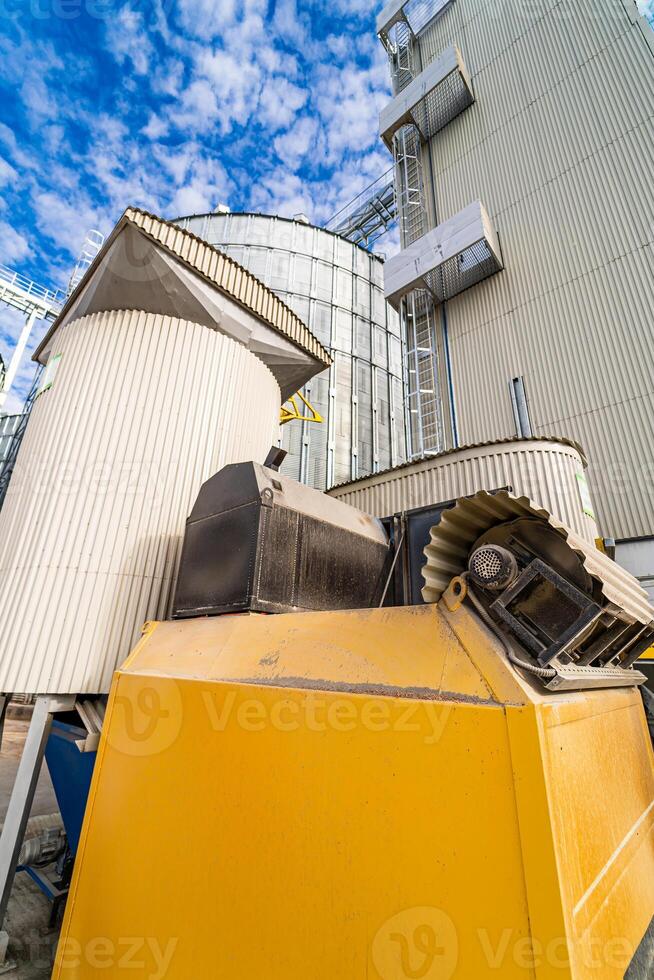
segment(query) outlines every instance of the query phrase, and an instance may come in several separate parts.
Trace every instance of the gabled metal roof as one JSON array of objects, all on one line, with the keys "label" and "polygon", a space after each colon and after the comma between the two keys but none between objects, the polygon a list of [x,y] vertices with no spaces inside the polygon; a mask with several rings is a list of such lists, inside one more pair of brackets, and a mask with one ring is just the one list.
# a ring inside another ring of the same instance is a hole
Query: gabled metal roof
[{"label": "gabled metal roof", "polygon": [[[67,321],[96,274],[102,267],[119,235],[127,229],[135,229],[217,290],[311,358],[315,365],[314,374],[331,364],[330,355],[302,321],[280,298],[251,273],[233,259],[188,231],[145,211],[129,206],[122,216],[84,276],[63,307],[59,315],[34,354],[34,359],[39,360],[50,345],[51,338],[60,325]],[[152,290],[152,283],[147,283],[144,276],[142,284]]]}]

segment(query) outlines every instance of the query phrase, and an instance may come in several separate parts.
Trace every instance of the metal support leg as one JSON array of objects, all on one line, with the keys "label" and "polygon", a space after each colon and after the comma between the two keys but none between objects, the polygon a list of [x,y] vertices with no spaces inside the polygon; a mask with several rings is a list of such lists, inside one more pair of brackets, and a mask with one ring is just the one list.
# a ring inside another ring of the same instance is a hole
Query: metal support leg
[{"label": "metal support leg", "polygon": [[0,839],[0,930],[2,929],[26,827],[30,812],[52,723],[53,716],[56,712],[72,710],[77,696],[39,696],[36,700],[30,725],[21,757]]},{"label": "metal support leg", "polygon": [[0,694],[0,752],[2,748],[2,742],[4,734],[4,727],[8,705],[10,700],[10,694]]},{"label": "metal support leg", "polygon": [[0,409],[3,406],[17,373],[36,318],[39,312],[35,307],[29,314],[23,329],[16,344],[5,378],[3,387],[0,393]]}]

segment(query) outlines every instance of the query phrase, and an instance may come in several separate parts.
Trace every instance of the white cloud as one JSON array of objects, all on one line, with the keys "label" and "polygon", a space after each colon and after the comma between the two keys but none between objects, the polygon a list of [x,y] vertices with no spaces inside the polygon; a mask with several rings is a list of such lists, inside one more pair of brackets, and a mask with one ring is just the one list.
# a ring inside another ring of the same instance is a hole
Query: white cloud
[{"label": "white cloud", "polygon": [[32,248],[24,235],[15,230],[12,225],[5,221],[0,221],[0,263],[7,265],[14,269],[33,254]]},{"label": "white cloud", "polygon": [[154,54],[152,43],[149,38],[145,27],[142,15],[127,5],[108,18],[106,23],[107,37],[111,51],[118,63],[123,65],[128,59],[135,73],[142,76],[148,73]]},{"label": "white cloud", "polygon": [[0,73],[20,96],[26,112],[26,118],[33,129],[41,128],[46,121],[55,121],[66,111],[67,99],[63,96],[55,100],[50,90],[51,81],[67,69],[72,73],[83,63],[71,56],[69,65],[65,65],[51,42],[42,42],[31,38],[19,28],[15,31],[13,40],[8,36],[0,37]]},{"label": "white cloud", "polygon": [[272,130],[283,129],[290,127],[297,113],[305,106],[309,97],[308,91],[279,75],[272,75],[263,87],[261,94],[258,120],[260,124],[269,126]]},{"label": "white cloud", "polygon": [[262,69],[256,61],[247,61],[240,52],[238,56],[219,49],[210,53],[205,51],[200,57],[195,68],[202,77],[202,81],[193,84],[202,84],[209,88],[213,94],[216,105],[216,115],[220,122],[224,133],[229,132],[234,124],[245,125],[257,111],[262,87]]},{"label": "white cloud", "polygon": [[66,250],[72,259],[76,259],[88,230],[92,228],[107,230],[107,218],[99,213],[83,195],[77,194],[72,200],[50,191],[36,193],[33,198],[34,212],[39,231],[62,249]]},{"label": "white cloud", "polygon": [[13,183],[18,179],[18,173],[4,158],[0,157],[0,187]]},{"label": "white cloud", "polygon": [[167,209],[168,216],[173,217],[212,211],[218,203],[228,203],[234,187],[224,169],[217,161],[201,156],[193,156],[189,172],[184,181],[174,195]]},{"label": "white cloud", "polygon": [[366,152],[377,135],[379,111],[389,99],[388,82],[385,72],[378,63],[371,68],[362,69],[350,63],[342,67],[334,65],[324,65],[319,68],[316,103],[324,129],[328,161],[334,165],[346,154]]},{"label": "white cloud", "polygon": [[178,16],[183,28],[192,36],[209,40],[234,21],[239,5],[237,0],[179,0]]},{"label": "white cloud", "polygon": [[151,140],[157,140],[168,133],[169,129],[169,122],[154,113],[151,112],[147,125],[140,131]]},{"label": "white cloud", "polygon": [[299,213],[304,213],[311,218],[315,207],[311,185],[295,174],[291,173],[282,167],[278,167],[265,175],[261,180],[257,181],[252,190],[250,207],[254,210],[286,217],[291,217]]},{"label": "white cloud", "polygon": [[315,153],[318,136],[319,124],[315,118],[308,116],[303,116],[285,133],[274,140],[274,149],[287,166],[294,170],[297,169],[306,156],[311,152]]},{"label": "white cloud", "polygon": [[217,119],[219,111],[217,99],[210,83],[205,79],[196,79],[184,92],[180,101],[179,107],[170,112],[170,118],[177,127],[196,133],[201,131],[212,124]]},{"label": "white cloud", "polygon": [[309,51],[312,46],[311,29],[311,21],[306,13],[300,14],[296,0],[276,0],[274,20],[274,26],[287,44],[294,44],[305,52]]}]

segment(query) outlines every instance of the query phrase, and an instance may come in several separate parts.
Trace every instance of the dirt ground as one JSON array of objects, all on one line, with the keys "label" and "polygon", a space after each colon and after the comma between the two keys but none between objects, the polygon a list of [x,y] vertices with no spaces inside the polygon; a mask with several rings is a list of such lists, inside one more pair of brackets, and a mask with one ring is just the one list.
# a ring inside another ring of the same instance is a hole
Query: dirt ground
[{"label": "dirt ground", "polygon": [[[10,980],[45,980],[51,976],[53,958],[59,931],[48,926],[51,908],[50,903],[27,874],[21,873],[16,877],[5,922],[5,928],[9,936],[9,951],[7,959],[17,965],[5,974],[0,970],[0,976],[5,976]],[[25,720],[6,719],[0,756],[0,822],[4,819],[29,721]],[[44,763],[32,810],[32,815],[44,815],[57,812],[57,805],[47,769]]]}]

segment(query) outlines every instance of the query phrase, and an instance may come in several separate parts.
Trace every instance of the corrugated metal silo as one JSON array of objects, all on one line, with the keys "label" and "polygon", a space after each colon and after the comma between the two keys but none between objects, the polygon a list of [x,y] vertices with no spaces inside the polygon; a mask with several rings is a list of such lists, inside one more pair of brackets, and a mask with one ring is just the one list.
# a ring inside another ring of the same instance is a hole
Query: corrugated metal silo
[{"label": "corrugated metal silo", "polygon": [[106,689],[117,662],[129,653],[145,620],[166,617],[184,524],[201,483],[228,462],[263,458],[275,437],[280,394],[270,370],[249,351],[231,339],[196,323],[142,312],[97,313],[69,323],[58,333],[52,356],[62,357],[52,387],[37,399],[1,516],[0,563],[4,585],[0,589],[3,654],[0,664],[0,689],[25,692],[96,691]]},{"label": "corrugated metal silo", "polygon": [[407,459],[403,381],[403,355],[399,318],[383,298],[383,259],[341,236],[302,221],[258,214],[218,213],[177,218],[179,225],[228,253],[264,282],[291,307],[332,355],[332,367],[311,379],[303,393],[324,420],[324,424],[295,421],[282,428],[282,445],[289,453],[281,469],[284,474],[323,490],[343,481],[381,471]]},{"label": "corrugated metal silo", "polygon": [[36,354],[48,362],[0,518],[0,691],[48,694],[107,692],[113,671],[131,650],[145,621],[167,616],[186,519],[202,483],[227,463],[252,459],[262,461],[277,437],[280,405],[286,394],[330,361],[299,319],[248,272],[192,236],[143,213],[131,211],[126,214]]},{"label": "corrugated metal silo", "polygon": [[389,471],[333,488],[329,494],[376,516],[383,517],[473,494],[479,490],[494,490],[510,487],[515,495],[527,497],[544,507],[588,541],[596,541],[598,531],[584,473],[587,463],[579,446],[566,440],[540,438],[507,440],[462,448],[412,462]]}]

